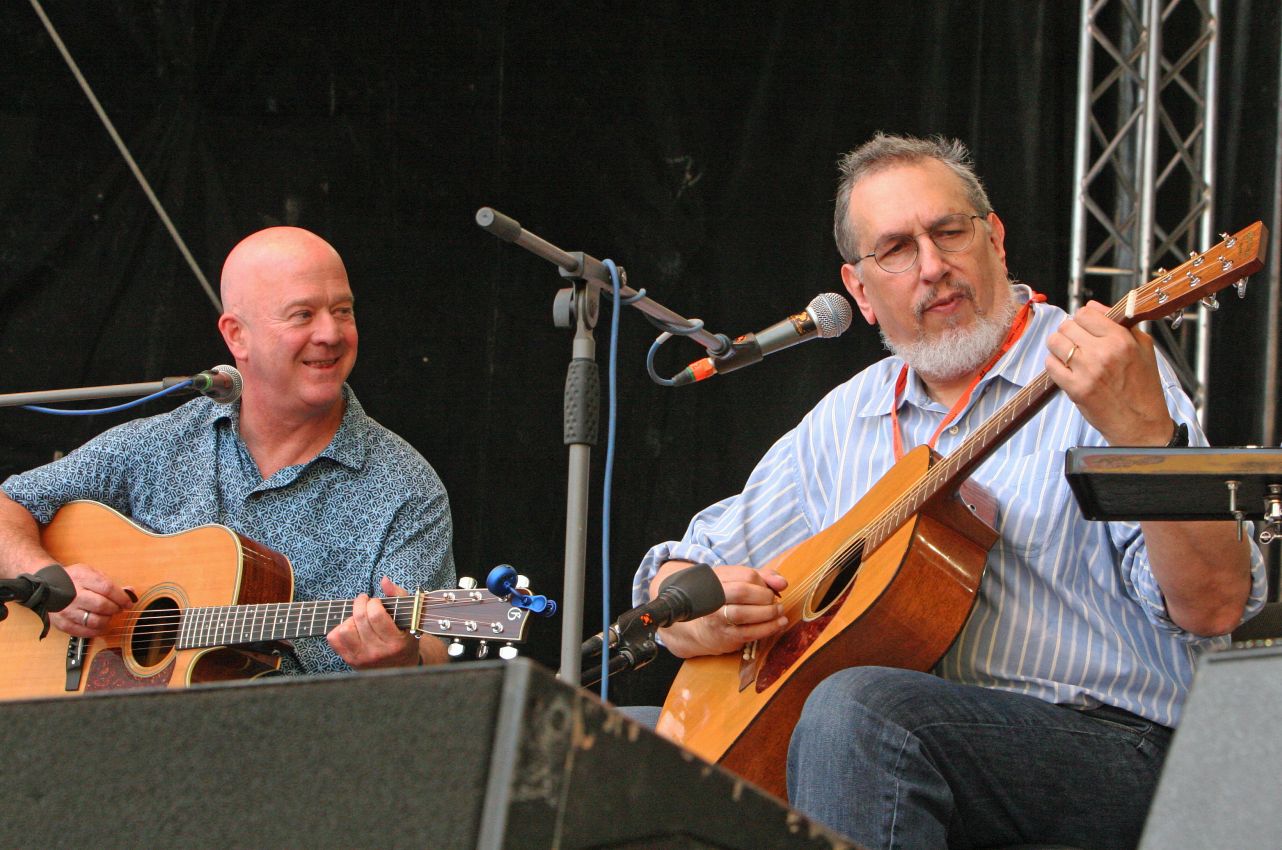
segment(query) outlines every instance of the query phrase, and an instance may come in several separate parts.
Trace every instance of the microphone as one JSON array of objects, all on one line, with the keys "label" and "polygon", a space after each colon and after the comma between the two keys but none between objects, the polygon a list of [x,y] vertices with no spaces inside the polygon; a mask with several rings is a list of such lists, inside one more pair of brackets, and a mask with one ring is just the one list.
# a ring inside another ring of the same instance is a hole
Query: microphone
[{"label": "microphone", "polygon": [[600,654],[605,646],[613,648],[630,638],[629,632],[639,626],[644,634],[651,636],[657,629],[710,614],[725,604],[724,588],[712,568],[706,564],[697,564],[676,572],[665,580],[655,598],[623,614],[606,632],[595,635],[582,644],[582,653],[585,658]]},{"label": "microphone", "polygon": [[836,293],[824,293],[814,298],[804,311],[791,316],[755,334],[749,333],[734,339],[729,353],[707,357],[692,363],[672,380],[675,386],[681,386],[700,381],[715,375],[730,372],[758,362],[765,356],[813,338],[831,338],[839,336],[849,329],[852,321],[852,310],[847,300]]},{"label": "microphone", "polygon": [[193,389],[220,404],[235,402],[241,396],[243,388],[242,376],[235,367],[228,365],[219,365],[191,376]]},{"label": "microphone", "polygon": [[17,601],[40,616],[44,627],[40,637],[44,637],[49,630],[48,613],[64,610],[76,597],[76,588],[65,570],[60,564],[50,564],[33,574],[25,573],[14,579],[0,579],[0,621],[8,615],[2,604],[8,601]]}]

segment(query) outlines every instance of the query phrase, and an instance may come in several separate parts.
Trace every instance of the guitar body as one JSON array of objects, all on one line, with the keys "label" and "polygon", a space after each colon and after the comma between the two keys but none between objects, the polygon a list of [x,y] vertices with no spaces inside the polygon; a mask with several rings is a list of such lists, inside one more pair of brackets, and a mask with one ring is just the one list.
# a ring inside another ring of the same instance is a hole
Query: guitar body
[{"label": "guitar body", "polygon": [[[124,688],[173,687],[259,675],[277,668],[280,661],[264,653],[224,648],[176,650],[171,642],[157,640],[135,621],[140,611],[159,616],[195,607],[290,601],[293,593],[292,571],[287,558],[220,525],[207,525],[176,534],[160,535],[148,532],[109,507],[83,500],[63,506],[40,534],[44,547],[62,564],[87,563],[138,595],[134,607],[115,616],[104,635],[89,640],[74,638],[52,627],[44,640],[38,639],[42,626],[36,614],[19,605],[8,605],[9,617],[0,623],[0,699],[53,697]],[[68,664],[78,654],[81,665]]]},{"label": "guitar body", "polygon": [[[874,665],[928,671],[951,646],[973,609],[987,554],[998,535],[979,515],[992,516],[993,502],[971,484],[961,493],[932,500],[872,552],[856,553],[853,561],[784,610],[790,624],[779,636],[747,646],[744,652],[686,659],[669,692],[656,730],[705,759],[722,765],[781,798],[785,797],[785,767],[789,740],[807,695],[828,675],[848,667]],[[923,445],[904,456],[841,520],[768,563],[797,588],[814,579],[815,568],[845,547],[880,515],[885,505],[921,480],[932,463],[932,452]]]}]

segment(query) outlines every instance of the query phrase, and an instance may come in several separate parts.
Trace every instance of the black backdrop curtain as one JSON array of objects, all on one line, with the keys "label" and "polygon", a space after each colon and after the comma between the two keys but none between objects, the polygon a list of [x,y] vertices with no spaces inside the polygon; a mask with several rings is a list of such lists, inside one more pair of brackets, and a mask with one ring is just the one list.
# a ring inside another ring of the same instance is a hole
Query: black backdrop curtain
[{"label": "black backdrop curtain", "polygon": [[[804,306],[816,292],[841,289],[830,227],[836,158],[877,130],[957,135],[969,143],[1007,229],[1011,271],[1061,304],[1066,302],[1079,5],[1061,0],[696,4],[660,0],[632,8],[565,2],[57,2],[45,7],[203,268],[215,285],[222,258],[239,237],[268,224],[299,224],[327,237],[345,258],[360,307],[361,357],[351,382],[368,411],[424,453],[451,491],[460,573],[481,576],[495,563],[513,562],[551,596],[560,596],[566,467],[561,438],[561,392],[571,339],[551,325],[551,301],[560,282],[552,266],[477,229],[473,211],[490,204],[559,246],[617,260],[658,301],[732,335],[764,326]],[[0,69],[0,304],[1,392],[151,380],[226,361],[211,305],[124,164],[31,8],[14,2],[0,9],[6,61]],[[881,355],[876,333],[861,323],[840,340],[812,345],[699,387],[663,390],[644,377],[644,355],[656,332],[633,311],[622,317],[611,593],[616,611],[627,606],[631,572],[650,543],[678,536],[695,510],[734,491],[766,448],[831,387]],[[1226,9],[1221,206],[1229,230],[1268,216],[1275,132],[1279,2]],[[1251,443],[1258,433],[1258,356],[1264,321],[1247,306],[1223,309],[1215,349],[1211,429],[1217,443]],[[29,467],[80,444],[125,415],[67,421],[14,410],[0,414],[0,474]],[[623,702],[658,700],[671,663],[615,686]],[[560,625],[538,622],[529,654],[555,668]],[[691,344],[671,343],[661,358],[666,373],[701,353]],[[588,631],[596,631],[600,579],[589,575]],[[603,446],[594,454],[593,522],[598,521]],[[599,568],[599,531],[592,529],[589,569]]]}]

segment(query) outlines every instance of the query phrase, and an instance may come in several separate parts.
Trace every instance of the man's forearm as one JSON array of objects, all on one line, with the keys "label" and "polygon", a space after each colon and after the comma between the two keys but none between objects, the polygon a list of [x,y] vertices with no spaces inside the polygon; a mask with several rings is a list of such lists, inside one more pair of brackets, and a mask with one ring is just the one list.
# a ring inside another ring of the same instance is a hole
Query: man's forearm
[{"label": "man's forearm", "polygon": [[0,575],[11,578],[23,573],[33,571],[55,561],[40,543],[39,527],[32,515],[22,506],[0,491]]}]

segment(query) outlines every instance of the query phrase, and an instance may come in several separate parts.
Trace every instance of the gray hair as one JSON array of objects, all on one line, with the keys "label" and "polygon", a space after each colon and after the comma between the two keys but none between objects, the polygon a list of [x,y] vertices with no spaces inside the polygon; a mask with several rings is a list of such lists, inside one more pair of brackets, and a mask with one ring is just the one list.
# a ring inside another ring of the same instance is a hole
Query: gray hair
[{"label": "gray hair", "polygon": [[859,257],[858,238],[849,219],[850,195],[856,183],[866,176],[897,165],[911,164],[927,159],[937,160],[954,172],[963,184],[967,199],[977,213],[986,216],[992,211],[986,192],[974,170],[969,151],[961,141],[936,135],[926,139],[910,136],[890,135],[878,132],[872,139],[839,159],[840,180],[835,201],[834,236],[837,247],[846,263],[856,263]]}]

